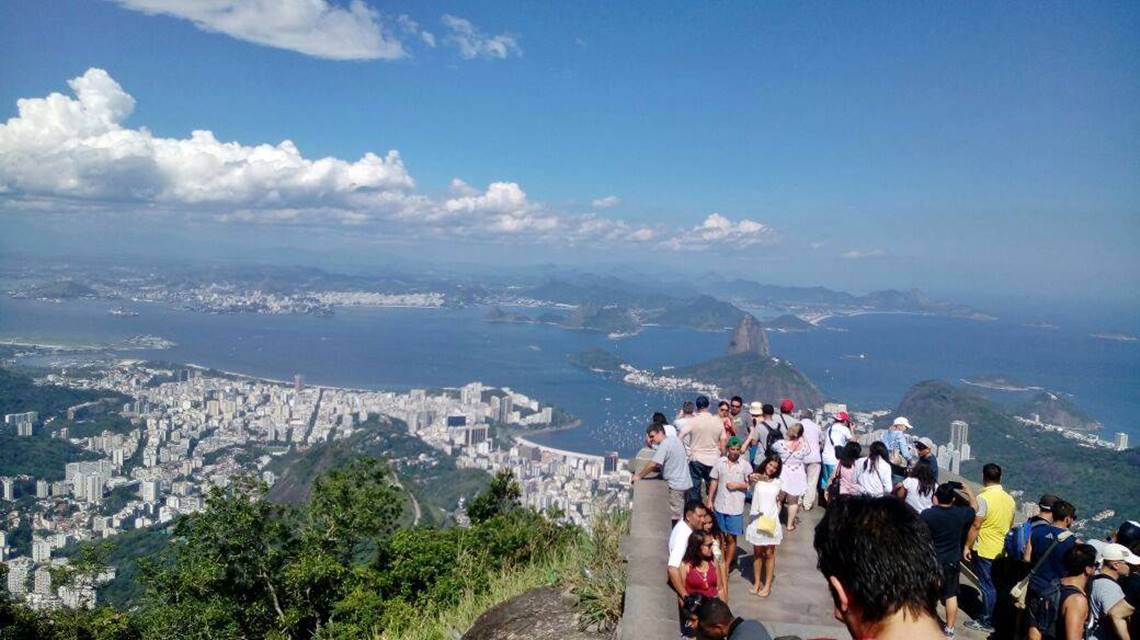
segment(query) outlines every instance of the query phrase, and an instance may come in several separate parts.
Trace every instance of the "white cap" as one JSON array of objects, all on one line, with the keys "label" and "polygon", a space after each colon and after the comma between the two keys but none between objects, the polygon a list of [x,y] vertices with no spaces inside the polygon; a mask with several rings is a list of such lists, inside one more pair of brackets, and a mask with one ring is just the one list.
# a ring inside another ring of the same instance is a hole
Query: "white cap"
[{"label": "white cap", "polygon": [[1102,561],[1122,561],[1132,565],[1140,565],[1140,556],[1133,553],[1126,546],[1114,543],[1110,543],[1105,545],[1101,553]]},{"label": "white cap", "polygon": [[892,423],[892,426],[903,426],[907,431],[913,428],[909,421],[906,417],[898,416],[900,417],[896,417]]}]

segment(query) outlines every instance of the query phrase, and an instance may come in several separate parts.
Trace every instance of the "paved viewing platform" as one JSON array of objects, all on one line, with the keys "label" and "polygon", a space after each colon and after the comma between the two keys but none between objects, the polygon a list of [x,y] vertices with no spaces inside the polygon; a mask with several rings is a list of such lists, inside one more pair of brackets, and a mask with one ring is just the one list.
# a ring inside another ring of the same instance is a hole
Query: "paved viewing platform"
[{"label": "paved viewing platform", "polygon": [[[771,595],[761,598],[750,593],[752,575],[752,548],[741,535],[735,571],[730,574],[728,604],[736,616],[759,621],[772,637],[795,636],[802,638],[850,638],[847,628],[834,617],[833,603],[826,582],[817,568],[817,558],[813,545],[814,529],[826,511],[818,506],[808,512],[800,511],[798,528],[791,532],[785,530],[782,544],[777,548],[775,575]],[[619,630],[621,640],[640,638],[680,638],[677,598],[667,582],[665,566],[670,521],[667,487],[663,481],[648,479],[635,485],[630,534],[623,544],[623,551],[628,563],[625,608]],[[985,636],[963,627],[969,616],[965,610],[959,612],[957,631],[959,639],[980,640]],[[977,599],[970,576],[964,571],[962,601],[968,609]],[[641,467],[636,457],[630,464],[635,470]]]}]

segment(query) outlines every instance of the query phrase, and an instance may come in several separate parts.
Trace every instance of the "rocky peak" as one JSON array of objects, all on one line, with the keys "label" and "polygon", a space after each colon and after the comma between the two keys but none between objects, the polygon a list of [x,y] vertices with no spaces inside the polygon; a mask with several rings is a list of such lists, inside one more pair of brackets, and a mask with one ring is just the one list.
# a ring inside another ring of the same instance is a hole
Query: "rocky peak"
[{"label": "rocky peak", "polygon": [[754,353],[763,356],[769,355],[769,345],[766,333],[757,319],[752,314],[746,314],[737,325],[726,350],[727,355],[734,355],[744,353]]}]

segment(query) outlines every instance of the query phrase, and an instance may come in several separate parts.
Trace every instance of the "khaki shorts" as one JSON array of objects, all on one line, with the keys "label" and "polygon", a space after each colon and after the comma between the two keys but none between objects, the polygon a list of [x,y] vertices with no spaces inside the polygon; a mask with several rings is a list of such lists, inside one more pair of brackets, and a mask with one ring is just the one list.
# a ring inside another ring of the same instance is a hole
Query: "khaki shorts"
[{"label": "khaki shorts", "polygon": [[669,488],[669,504],[672,520],[680,520],[682,517],[687,494],[687,490],[676,490]]}]

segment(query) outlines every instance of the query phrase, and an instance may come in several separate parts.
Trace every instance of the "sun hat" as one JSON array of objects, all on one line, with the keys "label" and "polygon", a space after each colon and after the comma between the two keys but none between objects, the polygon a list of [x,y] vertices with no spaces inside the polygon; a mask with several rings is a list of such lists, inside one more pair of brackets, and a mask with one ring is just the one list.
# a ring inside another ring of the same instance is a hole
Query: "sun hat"
[{"label": "sun hat", "polygon": [[750,403],[749,408],[749,413],[753,416],[759,416],[763,415],[763,405],[760,401],[755,401]]},{"label": "sun hat", "polygon": [[786,398],[781,401],[780,407],[781,413],[789,413],[793,411],[795,405],[791,399]]},{"label": "sun hat", "polygon": [[906,417],[900,416],[894,419],[891,426],[903,426],[907,430],[914,428]]},{"label": "sun hat", "polygon": [[1132,565],[1140,565],[1140,556],[1133,553],[1123,545],[1115,543],[1105,544],[1101,554],[1103,561],[1122,561]]}]

